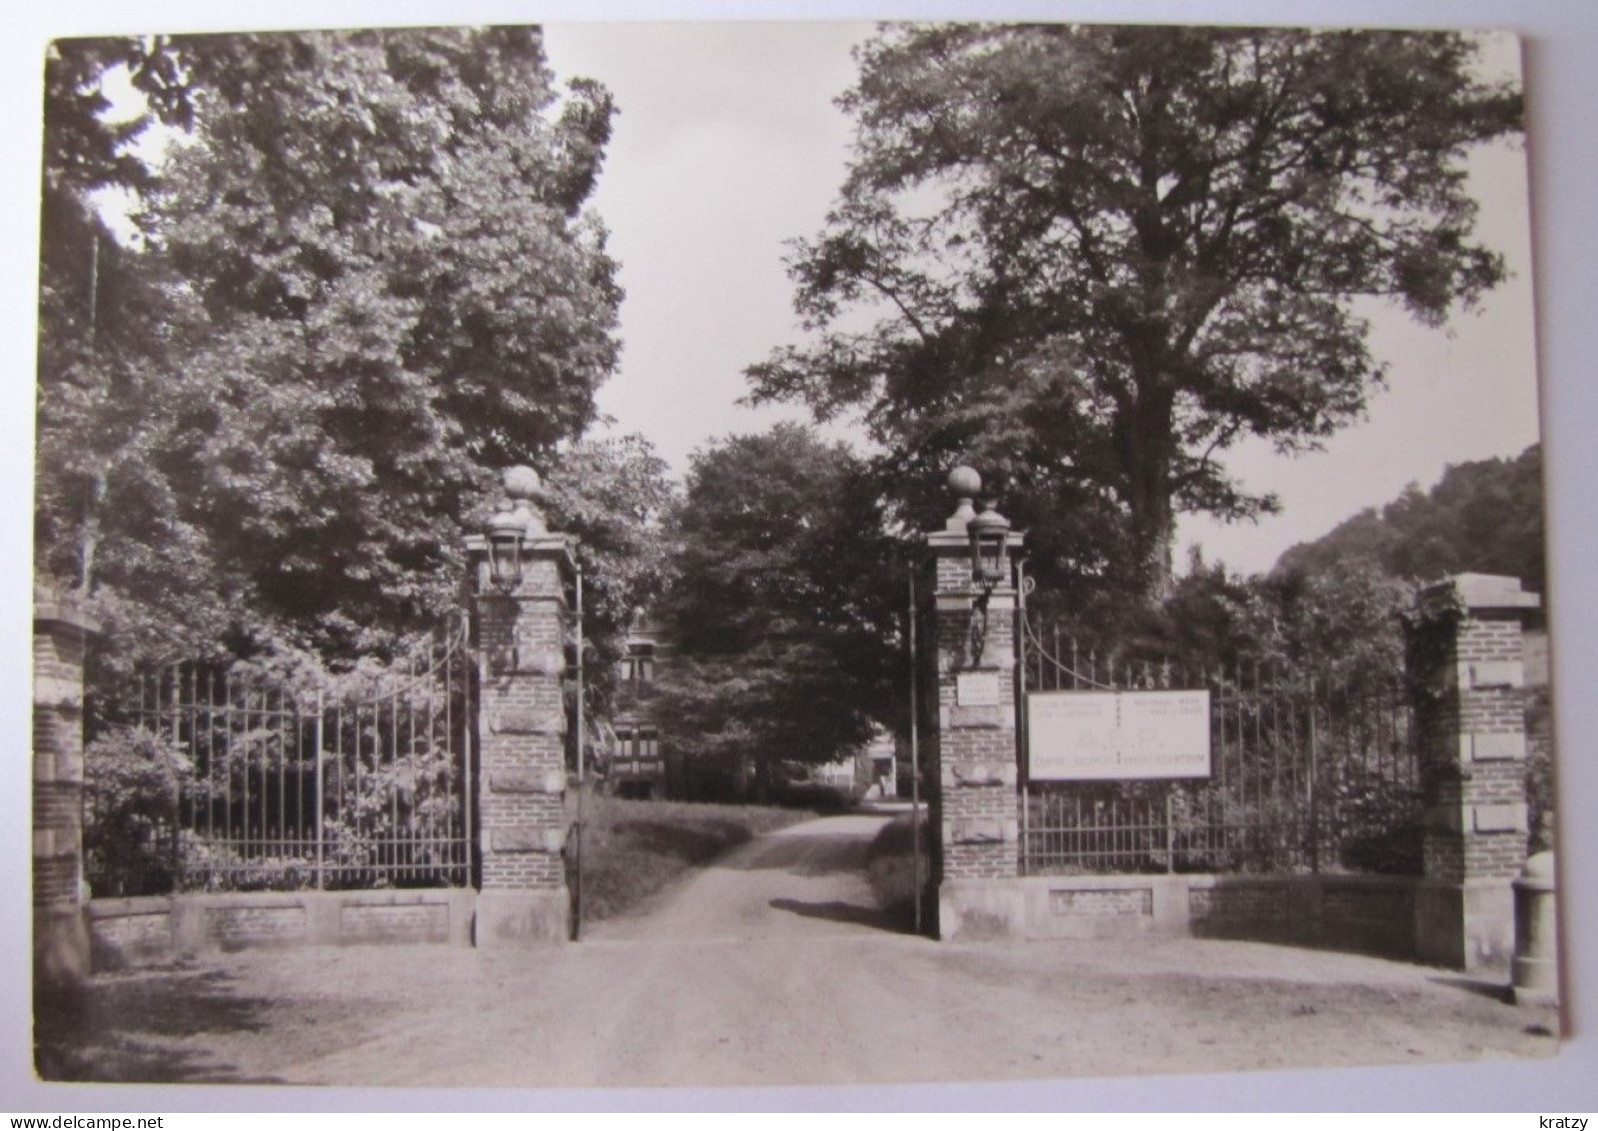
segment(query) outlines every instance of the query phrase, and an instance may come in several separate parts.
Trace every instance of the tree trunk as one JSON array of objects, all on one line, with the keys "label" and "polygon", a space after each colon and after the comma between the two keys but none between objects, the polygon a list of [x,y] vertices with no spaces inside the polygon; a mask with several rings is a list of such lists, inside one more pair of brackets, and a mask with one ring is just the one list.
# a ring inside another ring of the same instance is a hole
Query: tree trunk
[{"label": "tree trunk", "polygon": [[1136,488],[1131,503],[1133,526],[1134,567],[1138,593],[1151,602],[1161,601],[1169,594],[1173,579],[1173,552],[1174,524],[1169,491],[1155,485]]},{"label": "tree trunk", "polygon": [[[1156,602],[1168,595],[1172,581],[1172,544],[1174,533],[1171,487],[1173,408],[1169,395],[1144,391],[1130,413],[1122,454],[1132,528],[1133,567],[1136,590],[1143,599]],[[1159,388],[1154,378],[1138,382],[1142,389]]]},{"label": "tree trunk", "polygon": [[86,505],[80,543],[80,571],[78,589],[80,593],[87,594],[92,590],[94,560],[99,540],[101,511],[107,488],[106,474],[102,471],[94,475],[90,497]]}]

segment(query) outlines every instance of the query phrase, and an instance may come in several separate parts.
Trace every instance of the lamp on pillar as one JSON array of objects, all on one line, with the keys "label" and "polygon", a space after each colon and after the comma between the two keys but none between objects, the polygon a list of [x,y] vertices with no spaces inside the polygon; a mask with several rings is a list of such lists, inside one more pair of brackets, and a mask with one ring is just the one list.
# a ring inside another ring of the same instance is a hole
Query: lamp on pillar
[{"label": "lamp on pillar", "polygon": [[984,509],[968,521],[967,530],[972,564],[973,580],[980,584],[985,594],[989,594],[1005,579],[1007,542],[1011,525],[990,502],[984,505]]},{"label": "lamp on pillar", "polygon": [[506,469],[501,480],[507,497],[504,507],[487,521],[485,533],[490,582],[501,592],[508,594],[515,591],[522,581],[525,565],[525,551],[530,538],[547,533],[544,517],[533,502],[542,492],[542,481],[535,470],[522,464]]},{"label": "lamp on pillar", "polygon": [[933,590],[931,602],[911,604],[917,620],[923,610],[932,618],[924,652],[917,656],[916,675],[926,675],[936,686],[912,705],[912,718],[933,729],[934,741],[914,751],[932,791],[928,827],[936,838],[937,931],[941,936],[1023,934],[1032,891],[1012,882],[1019,879],[1024,798],[1019,786],[1022,751],[1017,724],[1024,705],[1020,659],[1020,592],[1013,573],[1025,539],[991,503],[979,509],[975,500],[985,497],[981,477],[969,467],[958,467],[948,474],[947,487],[959,502],[940,528],[925,535]]},{"label": "lamp on pillar", "polygon": [[992,501],[984,503],[981,513],[974,510],[973,501],[982,486],[981,477],[973,468],[963,466],[953,469],[948,478],[948,486],[958,498],[958,505],[948,524],[951,533],[963,526],[969,549],[972,583],[980,590],[973,603],[970,631],[970,648],[972,657],[979,661],[984,654],[988,624],[988,606],[995,589],[1007,579],[1008,567],[1007,553],[1011,537],[1011,523],[997,511]]},{"label": "lamp on pillar", "polygon": [[522,551],[527,537],[526,522],[511,510],[504,510],[491,517],[486,526],[487,552],[490,582],[502,593],[509,594],[520,585],[523,575]]}]

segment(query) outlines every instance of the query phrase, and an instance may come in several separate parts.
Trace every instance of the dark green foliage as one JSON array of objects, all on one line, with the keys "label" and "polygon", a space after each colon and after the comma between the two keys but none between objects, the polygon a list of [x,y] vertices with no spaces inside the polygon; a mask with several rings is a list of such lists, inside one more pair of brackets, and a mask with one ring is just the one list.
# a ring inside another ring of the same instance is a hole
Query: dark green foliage
[{"label": "dark green foliage", "polygon": [[616,692],[617,666],[625,652],[627,630],[640,608],[651,608],[664,588],[668,556],[660,523],[673,495],[665,478],[666,466],[643,436],[632,435],[617,439],[582,441],[562,453],[544,484],[544,498],[553,528],[577,535],[582,540],[577,554],[584,570],[585,683],[589,712],[607,716]]},{"label": "dark green foliage", "polygon": [[1546,685],[1526,689],[1526,723],[1528,735],[1526,774],[1529,840],[1529,852],[1552,851],[1556,846],[1556,824],[1557,816],[1552,709],[1550,689]]},{"label": "dark green foliage", "polygon": [[893,924],[907,931],[914,930],[916,887],[918,878],[923,888],[923,914],[928,923],[936,903],[936,886],[933,882],[929,852],[929,835],[923,810],[919,835],[920,863],[916,861],[917,836],[910,814],[902,814],[884,825],[872,841],[867,851],[867,878],[878,907],[888,914]]},{"label": "dark green foliage", "polygon": [[674,581],[660,609],[676,651],[662,674],[654,709],[664,735],[687,755],[725,764],[751,758],[765,785],[772,761],[825,762],[866,741],[873,720],[898,721],[899,707],[901,570],[893,541],[884,533],[882,513],[858,463],[843,447],[824,444],[806,429],[784,424],[763,435],[734,438],[696,455],[683,501],[671,522]]},{"label": "dark green foliage", "polygon": [[168,740],[140,727],[117,727],[99,736],[85,748],[85,805],[84,848],[87,872],[102,878],[95,896],[127,896],[168,893],[176,881],[180,847],[176,838],[176,818],[182,793],[195,774],[188,755]]},{"label": "dark green foliage", "polygon": [[[1240,662],[1263,665],[1283,678],[1303,676],[1397,678],[1403,667],[1405,642],[1402,616],[1414,602],[1414,586],[1389,574],[1371,559],[1357,556],[1334,562],[1318,573],[1244,576],[1230,571],[1222,564],[1207,565],[1196,552],[1187,572],[1174,580],[1163,600],[1153,605],[1099,606],[1084,615],[1059,620],[1066,638],[1076,638],[1080,652],[1093,649],[1100,663],[1167,658],[1193,672],[1231,667]],[[1043,620],[1050,622],[1046,603]]]},{"label": "dark green foliage", "polygon": [[1529,447],[1515,459],[1489,459],[1448,466],[1440,480],[1426,492],[1412,483],[1398,499],[1380,508],[1370,508],[1345,521],[1317,541],[1295,545],[1282,555],[1273,572],[1277,577],[1323,574],[1339,562],[1356,556],[1371,559],[1393,576],[1425,581],[1460,572],[1480,572],[1518,577],[1530,591],[1545,591],[1545,548],[1541,444]]},{"label": "dark green foliage", "polygon": [[111,106],[100,88],[106,69],[123,66],[168,122],[185,121],[190,106],[177,83],[170,46],[159,40],[64,40],[51,45],[46,60],[41,236],[35,569],[45,580],[98,592],[99,611],[138,652],[152,636],[171,636],[175,622],[214,636],[225,627],[234,580],[221,568],[191,518],[175,502],[172,469],[161,462],[174,437],[172,411],[193,392],[179,359],[193,340],[194,313],[176,281],[157,259],[119,244],[92,209],[88,195],[105,188],[149,192],[155,175],[128,149],[151,122],[151,114],[113,125],[103,118]]},{"label": "dark green foliage", "polygon": [[[594,391],[615,366],[618,290],[601,223],[583,210],[610,135],[611,100],[599,85],[579,80],[560,105],[535,27],[181,37],[152,43],[67,41],[53,47],[46,113],[47,236],[43,278],[38,569],[93,593],[127,657],[171,659],[203,652],[312,649],[337,661],[372,648],[385,651],[459,602],[462,536],[486,515],[496,471],[511,462],[650,470],[647,453],[568,446],[595,420]],[[103,70],[124,59],[162,117],[193,128],[158,178],[125,152],[133,128],[103,126]],[[120,247],[90,215],[84,193],[107,184],[139,190],[141,246]],[[600,518],[573,487],[562,495],[575,527],[615,548],[625,509]],[[597,594],[611,622],[623,589],[595,565]]]},{"label": "dark green foliage", "polygon": [[1164,593],[1175,513],[1206,512],[1242,520],[1277,507],[1273,496],[1246,493],[1218,458],[1244,436],[1269,437],[1284,453],[1308,449],[1359,415],[1383,375],[1350,300],[1377,295],[1433,326],[1503,278],[1501,257],[1472,240],[1475,213],[1462,162],[1470,146],[1519,131],[1519,95],[1472,77],[1473,41],[1454,34],[1205,28],[965,25],[892,26],[859,51],[860,79],[840,102],[856,121],[856,151],[839,199],[821,236],[799,244],[791,265],[799,310],[816,339],[750,368],[756,398],[804,400],[822,418],[859,410],[884,446],[899,452],[892,469],[913,478],[963,459],[982,470],[1015,519],[1040,532],[1034,566],[1082,592]]}]

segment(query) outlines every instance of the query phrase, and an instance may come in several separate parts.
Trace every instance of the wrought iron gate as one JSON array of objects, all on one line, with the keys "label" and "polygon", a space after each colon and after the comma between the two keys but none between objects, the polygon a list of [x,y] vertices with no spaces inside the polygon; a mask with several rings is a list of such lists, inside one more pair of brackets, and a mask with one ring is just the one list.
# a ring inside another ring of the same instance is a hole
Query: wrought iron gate
[{"label": "wrought iron gate", "polygon": [[[426,647],[362,686],[334,695],[237,667],[180,664],[142,678],[125,701],[109,705],[99,729],[145,747],[152,765],[165,767],[164,803],[150,804],[150,789],[129,808],[128,788],[107,789],[90,779],[87,861],[90,884],[96,895],[143,894],[177,890],[271,890],[468,885],[472,879],[472,788],[475,692],[466,618],[460,617]],[[96,843],[108,828],[117,831],[116,844]]]},{"label": "wrought iron gate", "polygon": [[1125,872],[1275,873],[1328,871],[1420,873],[1421,798],[1418,747],[1409,695],[1399,674],[1378,672],[1341,676],[1242,659],[1211,665],[1185,664],[1166,656],[1140,657],[1104,651],[1024,617],[1019,635],[1026,691],[1127,690],[1209,690],[1211,710],[1211,774],[1207,780],[1077,782],[1035,782],[1024,777],[1020,861],[1022,874]]}]

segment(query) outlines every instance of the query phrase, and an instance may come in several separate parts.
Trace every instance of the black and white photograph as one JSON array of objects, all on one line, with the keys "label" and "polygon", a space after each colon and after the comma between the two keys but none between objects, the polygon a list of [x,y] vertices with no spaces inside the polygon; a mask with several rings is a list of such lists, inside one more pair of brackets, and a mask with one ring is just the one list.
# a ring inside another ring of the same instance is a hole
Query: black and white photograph
[{"label": "black and white photograph", "polygon": [[11,681],[31,750],[17,796],[15,1036],[15,1110],[307,1104],[584,1106],[1475,1109],[1569,1100],[1592,1053],[1580,1003],[1592,836],[1585,828],[1590,509],[1590,127],[1570,128],[1580,38],[1558,47],[1554,9],[1414,4],[1407,8],[1129,5],[892,13],[406,9],[133,10],[32,19],[18,56],[13,317],[16,544],[31,546],[32,657]]}]

